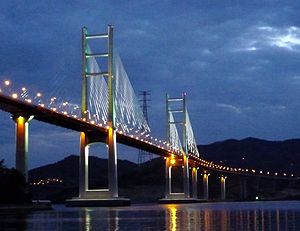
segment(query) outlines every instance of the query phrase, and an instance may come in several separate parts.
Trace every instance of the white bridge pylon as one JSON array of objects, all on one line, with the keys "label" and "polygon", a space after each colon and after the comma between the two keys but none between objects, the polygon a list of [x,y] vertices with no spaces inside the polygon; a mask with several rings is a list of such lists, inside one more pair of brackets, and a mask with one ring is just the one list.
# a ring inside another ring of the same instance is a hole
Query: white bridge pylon
[{"label": "white bridge pylon", "polygon": [[[150,136],[150,129],[141,109],[120,57],[114,49],[113,44],[113,26],[108,26],[107,34],[88,34],[86,27],[82,28],[82,96],[81,115],[83,120],[104,126],[108,129],[108,135],[106,141],[108,149],[108,189],[104,189],[90,190],[88,184],[88,155],[89,145],[95,142],[104,142],[90,134],[82,132],[80,138],[80,161],[79,184],[79,199],[106,199],[119,198],[118,191],[117,166],[117,154],[116,131],[138,139],[147,140]],[[100,40],[107,40],[107,50],[94,52],[91,46],[90,40]]]},{"label": "white bridge pylon", "polygon": [[[165,199],[188,199],[191,197],[190,190],[189,177],[190,179],[189,170],[189,155],[199,157],[199,153],[189,117],[186,104],[186,93],[183,93],[181,97],[177,98],[170,98],[169,95],[166,95],[166,105],[167,127],[167,141],[177,149],[181,151],[182,160],[183,178],[183,193],[173,193],[171,185],[172,179],[172,168],[176,163],[174,156],[166,158],[165,173],[166,180]],[[193,198],[197,198],[197,170],[199,169],[193,166],[192,171]],[[182,132],[181,140],[178,132],[178,127]]]}]

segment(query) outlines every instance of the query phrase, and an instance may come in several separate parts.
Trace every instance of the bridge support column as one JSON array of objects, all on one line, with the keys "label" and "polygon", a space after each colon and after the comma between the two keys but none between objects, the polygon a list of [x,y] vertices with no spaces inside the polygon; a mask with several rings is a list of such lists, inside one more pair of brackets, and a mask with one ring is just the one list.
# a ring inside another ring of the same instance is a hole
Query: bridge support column
[{"label": "bridge support column", "polygon": [[203,199],[205,200],[209,200],[209,193],[208,184],[208,180],[209,174],[208,173],[204,173],[203,176]]},{"label": "bridge support column", "polygon": [[243,200],[247,199],[248,195],[247,194],[247,178],[245,177],[241,177],[240,180],[240,199]]},{"label": "bridge support column", "polygon": [[114,198],[118,197],[118,187],[117,168],[117,156],[116,137],[116,132],[111,126],[108,130],[108,175],[109,189],[109,193],[111,198]]},{"label": "bridge support column", "polygon": [[189,175],[189,168],[188,159],[187,155],[183,154],[183,176],[184,192],[185,198],[190,198]]},{"label": "bridge support column", "polygon": [[16,131],[15,129],[16,135],[15,134],[16,140],[16,160],[15,165],[16,169],[24,175],[26,183],[27,181],[28,183],[28,163],[27,165],[28,159],[28,123],[30,119],[28,116],[20,115],[13,115],[12,117],[15,122],[16,126]]},{"label": "bridge support column", "polygon": [[85,133],[81,131],[80,136],[80,151],[79,174],[79,198],[84,198],[86,197],[86,193],[88,189],[88,164],[89,150],[87,138]]},{"label": "bridge support column", "polygon": [[198,196],[198,186],[197,175],[198,169],[195,167],[193,167],[192,170],[192,184],[193,190],[192,188],[193,192],[192,190],[193,194],[192,195],[193,198],[197,198]]},{"label": "bridge support column", "polygon": [[172,166],[171,168],[170,158],[166,158],[165,163],[165,197],[166,199],[170,197],[171,191],[171,174]]},{"label": "bridge support column", "polygon": [[[190,197],[189,193],[187,196],[186,191],[182,192],[172,192],[172,183],[171,185],[172,179],[172,166],[174,166],[176,162],[176,160],[172,157],[169,157],[165,158],[165,196],[164,198],[159,200],[159,203],[165,204],[169,204],[190,203],[196,203],[198,200],[195,198],[190,198]],[[195,185],[197,181],[197,168],[193,168],[193,181]],[[185,171],[186,165],[183,165],[183,171]],[[194,192],[194,193],[197,192],[197,186],[194,187],[196,188]],[[180,163],[180,168],[182,164],[183,163]],[[194,194],[196,195],[195,197],[198,195]]]},{"label": "bridge support column", "polygon": [[226,200],[226,178],[228,177],[222,176],[220,177],[221,189],[221,200]]}]

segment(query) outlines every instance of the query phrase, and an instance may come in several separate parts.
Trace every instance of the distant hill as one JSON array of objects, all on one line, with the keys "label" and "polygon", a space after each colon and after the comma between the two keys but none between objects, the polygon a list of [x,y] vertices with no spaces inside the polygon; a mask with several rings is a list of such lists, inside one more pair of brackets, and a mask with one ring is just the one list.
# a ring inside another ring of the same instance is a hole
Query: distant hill
[{"label": "distant hill", "polygon": [[[29,171],[29,181],[36,181],[40,179],[55,178],[63,179],[65,183],[75,185],[79,184],[78,183],[79,156],[71,155],[62,160],[55,163],[36,168]],[[103,185],[107,185],[107,171],[108,167],[107,160],[99,158],[94,156],[89,156],[89,176],[91,185],[96,184]],[[118,169],[119,177],[123,178],[123,174],[124,175],[130,174],[138,169],[136,164],[126,160],[118,160]]]},{"label": "distant hill", "polygon": [[[242,140],[228,140],[207,145],[202,145],[198,146],[200,152],[204,159],[210,160],[216,162],[221,162],[226,165],[234,166],[249,167],[265,170],[277,170],[281,169],[287,172],[292,172],[300,175],[300,139],[296,139],[283,141],[269,141],[252,138],[247,138]],[[131,198],[135,202],[153,202],[164,196],[165,178],[164,159],[160,157],[139,165],[126,160],[118,160],[118,178],[120,191],[120,195]],[[71,155],[58,162],[30,170],[29,175],[30,182],[44,182],[44,184],[32,185],[33,194],[35,198],[44,199],[49,199],[59,202],[78,195],[78,180],[79,156]],[[89,156],[89,188],[107,188],[107,160],[93,156]],[[250,199],[259,193],[268,197],[279,197],[277,194],[286,187],[291,185],[283,182],[277,190],[271,180],[261,182],[254,177],[249,180],[251,191]],[[238,198],[238,192],[239,176],[230,176],[227,186],[229,189],[229,198]],[[182,191],[182,173],[180,166],[173,173],[173,184],[174,192]],[[219,192],[218,174],[213,174],[210,178],[211,190],[216,198]],[[60,179],[62,182],[51,181],[51,179]],[[199,177],[199,188],[201,188],[201,177]],[[265,186],[267,194],[262,191]],[[255,188],[251,186],[256,185]]]},{"label": "distant hill", "polygon": [[293,139],[282,141],[268,141],[249,137],[241,140],[236,140],[232,139],[214,143],[207,145],[202,145],[198,146],[201,154],[205,159],[225,164],[244,167],[254,167],[254,168],[278,171],[282,170],[300,174],[300,139]]},{"label": "distant hill", "polygon": [[[29,180],[32,184],[34,183],[43,182],[43,184],[32,186],[34,196],[40,199],[50,199],[56,201],[61,201],[69,198],[78,196],[78,180],[79,156],[71,155],[55,163],[36,168],[29,171]],[[157,199],[162,197],[164,192],[164,162],[163,158],[156,158],[140,165],[126,160],[118,160],[118,181],[121,195],[128,196],[133,193],[137,201],[143,200],[151,192],[151,197]],[[93,156],[89,156],[89,188],[107,188],[108,183],[107,178],[107,171],[108,167],[107,159],[103,159]],[[61,182],[57,182],[52,179],[58,179],[63,181]],[[151,188],[145,187],[151,185]],[[136,192],[140,192],[138,196]]]}]

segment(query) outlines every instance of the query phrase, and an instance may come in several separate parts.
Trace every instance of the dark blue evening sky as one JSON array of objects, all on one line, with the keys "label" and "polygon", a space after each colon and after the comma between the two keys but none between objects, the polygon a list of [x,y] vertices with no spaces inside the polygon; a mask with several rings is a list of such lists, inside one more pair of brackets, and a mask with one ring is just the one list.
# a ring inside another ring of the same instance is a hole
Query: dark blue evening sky
[{"label": "dark blue evening sky", "polygon": [[[183,91],[187,92],[188,108],[194,131],[198,145],[231,138],[239,139],[251,136],[271,140],[280,140],[300,137],[300,115],[299,111],[300,87],[300,32],[299,1],[173,1],[169,0],[117,1],[68,1],[2,1],[0,9],[0,70],[1,82],[6,79],[12,80],[14,85],[20,87],[25,86],[34,91],[40,91],[48,95],[53,95],[79,104],[81,76],[81,28],[86,25],[91,32],[105,32],[108,24],[115,25],[115,45],[119,52],[132,84],[135,90],[150,90],[152,94],[149,112],[150,124],[155,136],[165,137],[165,93],[175,97],[180,95]],[[78,134],[74,132],[33,121],[30,125],[30,167],[34,167],[61,159],[69,154],[78,154],[79,140]],[[5,158],[7,166],[14,166],[14,125],[7,113],[0,112],[0,159]],[[120,158],[137,159],[137,150],[120,152]]]}]

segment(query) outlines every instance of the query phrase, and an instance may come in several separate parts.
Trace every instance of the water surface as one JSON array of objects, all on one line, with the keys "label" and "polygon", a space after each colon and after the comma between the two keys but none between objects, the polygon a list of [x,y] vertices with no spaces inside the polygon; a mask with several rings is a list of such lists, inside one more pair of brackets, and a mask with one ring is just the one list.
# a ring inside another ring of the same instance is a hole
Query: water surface
[{"label": "water surface", "polygon": [[51,231],[59,231],[78,230],[82,231],[99,230],[181,230],[220,231],[248,231],[257,230],[268,231],[279,231],[288,230],[295,231],[300,230],[300,201],[286,201],[282,202],[235,202],[213,203],[190,204],[180,205],[133,205],[129,207],[100,208],[67,208],[62,205],[54,205],[54,210],[48,211],[41,211],[29,213],[24,213],[0,215],[0,230],[14,230],[23,231],[28,230]]}]

